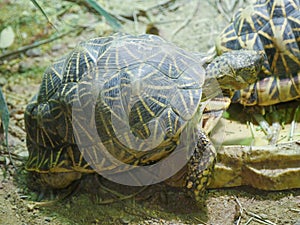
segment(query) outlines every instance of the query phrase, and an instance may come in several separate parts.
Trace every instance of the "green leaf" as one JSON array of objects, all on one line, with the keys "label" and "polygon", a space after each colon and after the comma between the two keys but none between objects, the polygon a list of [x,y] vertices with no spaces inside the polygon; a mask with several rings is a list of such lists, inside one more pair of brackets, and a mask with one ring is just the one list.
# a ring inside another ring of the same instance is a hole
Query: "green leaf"
[{"label": "green leaf", "polygon": [[224,117],[222,118],[229,119],[230,117],[230,116],[229,112],[225,111],[224,111],[222,116]]},{"label": "green leaf", "polygon": [[105,17],[106,20],[114,30],[120,30],[121,26],[119,22],[105,10],[96,2],[93,0],[86,0],[87,4],[88,4],[94,9],[101,15],[104,17]]},{"label": "green leaf", "polygon": [[8,134],[9,118],[9,113],[7,105],[1,89],[0,87],[0,115],[1,119],[4,129],[5,135],[6,145],[8,148]]}]

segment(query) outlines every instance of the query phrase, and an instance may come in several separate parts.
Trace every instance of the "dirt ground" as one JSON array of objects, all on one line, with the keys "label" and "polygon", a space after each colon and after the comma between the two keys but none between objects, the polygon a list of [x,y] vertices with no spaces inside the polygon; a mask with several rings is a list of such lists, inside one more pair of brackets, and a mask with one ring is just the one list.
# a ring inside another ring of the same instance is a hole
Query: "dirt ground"
[{"label": "dirt ground", "polygon": [[[46,1],[39,1],[51,21],[57,28],[57,32],[62,33],[71,28],[76,29],[84,28],[80,35],[71,32],[57,40],[22,53],[20,57],[5,60],[1,63],[0,72],[0,84],[6,98],[10,112],[9,145],[12,156],[13,167],[5,146],[0,146],[0,224],[16,225],[35,224],[142,224],[211,224],[215,225],[240,224],[300,225],[300,189],[280,191],[262,191],[249,187],[240,187],[224,189],[209,189],[201,202],[196,202],[185,193],[183,189],[170,187],[164,184],[159,184],[144,188],[126,187],[111,183],[99,177],[91,176],[84,177],[81,182],[68,190],[53,193],[48,190],[35,192],[28,188],[27,173],[24,169],[24,163],[28,154],[26,148],[24,126],[24,110],[30,99],[37,91],[42,78],[43,71],[56,58],[67,53],[80,41],[92,37],[109,34],[113,32],[112,28],[99,17],[88,11],[84,6],[63,1],[53,1],[51,5]],[[214,38],[228,22],[233,14],[240,6],[249,4],[249,1],[225,0],[220,8],[214,0],[207,1],[191,0],[160,1],[156,0],[144,1],[112,1],[98,1],[102,6],[122,22],[122,31],[135,34],[151,30],[157,32],[166,39],[186,49],[196,52],[207,52],[214,44]],[[55,31],[30,2],[8,1],[0,2],[0,25],[13,27],[16,35],[15,42],[13,46],[0,53],[6,53],[32,43]],[[251,134],[248,122],[239,123],[227,119],[226,132],[221,135],[227,145],[238,144],[250,144]],[[254,125],[256,145],[265,144],[265,136],[258,126]],[[280,136],[282,142],[286,141],[290,127],[289,121],[285,126]],[[293,137],[296,143],[299,139],[299,124]],[[29,42],[24,44],[24,39]],[[13,23],[18,22],[18,26]]]}]

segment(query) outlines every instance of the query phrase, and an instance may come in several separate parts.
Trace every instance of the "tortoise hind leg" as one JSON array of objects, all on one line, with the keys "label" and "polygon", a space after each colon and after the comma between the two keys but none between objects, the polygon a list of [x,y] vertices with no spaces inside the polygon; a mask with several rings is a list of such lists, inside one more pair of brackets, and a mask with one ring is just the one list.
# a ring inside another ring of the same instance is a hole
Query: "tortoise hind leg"
[{"label": "tortoise hind leg", "polygon": [[186,182],[186,186],[190,194],[194,195],[197,200],[201,200],[201,195],[210,182],[213,169],[215,164],[216,158],[216,151],[213,145],[205,133],[199,129],[198,134],[198,139],[195,148],[194,152],[188,163],[188,168]]}]

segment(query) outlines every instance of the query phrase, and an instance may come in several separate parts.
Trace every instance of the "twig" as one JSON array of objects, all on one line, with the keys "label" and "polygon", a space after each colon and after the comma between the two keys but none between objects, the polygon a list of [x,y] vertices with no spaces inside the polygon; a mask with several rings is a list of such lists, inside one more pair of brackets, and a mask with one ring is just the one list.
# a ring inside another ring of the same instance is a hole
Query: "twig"
[{"label": "twig", "polygon": [[252,217],[243,225],[247,225],[250,224],[253,219],[253,217]]},{"label": "twig", "polygon": [[202,224],[205,225],[209,225],[209,224],[196,217],[193,218]]},{"label": "twig", "polygon": [[[57,35],[54,36],[48,39],[42,40],[26,46],[24,46],[16,50],[6,53],[2,55],[0,55],[0,61],[12,56],[19,55],[21,53],[25,52],[30,49],[36,48],[37,47],[51,42],[69,34],[75,31],[73,30],[71,30],[64,33]],[[77,32],[81,32],[83,28],[82,28]]]},{"label": "twig", "polygon": [[189,17],[176,29],[175,30],[172,34],[171,39],[172,40],[174,39],[175,35],[185,27],[191,22],[193,18],[196,14],[198,11],[200,7],[200,2],[202,1],[198,1],[196,6],[194,10],[191,14],[190,17]]},{"label": "twig", "polygon": [[269,220],[264,219],[260,216],[254,213],[250,212],[249,212],[244,208],[243,207],[236,196],[235,195],[235,200],[238,205],[240,209],[240,215],[236,224],[238,225],[240,223],[243,212],[245,212],[245,214],[251,217],[246,223],[247,224],[249,224],[252,220],[256,220],[254,221],[259,222],[263,224],[270,225],[277,225]]},{"label": "twig", "polygon": [[243,212],[243,208],[240,202],[236,196],[234,196],[235,198],[236,203],[238,204],[239,210],[239,216],[236,222],[236,225],[239,225],[240,224]]},{"label": "twig", "polygon": [[253,219],[254,220],[261,223],[268,225],[276,225],[276,224],[268,220],[264,219],[260,216],[254,213],[250,212],[249,212],[245,210],[245,211],[247,215],[252,217]]},{"label": "twig", "polygon": [[145,11],[148,11],[159,8],[163,8],[168,7],[168,5],[173,3],[173,0],[167,0],[160,2],[157,4],[146,9]]},{"label": "twig", "polygon": [[230,23],[230,15],[229,17],[228,13],[225,12],[224,8],[223,8],[220,0],[215,0],[215,5],[219,13],[223,16],[224,16],[228,23],[229,21]]},{"label": "twig", "polygon": [[299,212],[300,214],[300,209],[291,208],[290,210],[294,212]]},{"label": "twig", "polygon": [[238,0],[239,1],[234,1],[234,4],[228,10],[227,6],[225,10],[224,7],[222,4],[223,1],[221,0],[215,0],[214,7],[218,10],[219,14],[220,14],[225,17],[225,19],[229,22],[231,21],[231,17],[228,15],[232,15],[230,14],[235,13],[236,9],[238,9],[242,7],[243,6],[243,2],[244,4],[248,1],[244,1]]}]

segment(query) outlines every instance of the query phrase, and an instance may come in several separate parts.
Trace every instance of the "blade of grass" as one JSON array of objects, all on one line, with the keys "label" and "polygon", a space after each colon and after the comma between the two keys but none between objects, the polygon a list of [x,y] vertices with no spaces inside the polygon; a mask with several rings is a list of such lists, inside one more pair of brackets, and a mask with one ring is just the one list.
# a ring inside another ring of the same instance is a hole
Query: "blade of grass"
[{"label": "blade of grass", "polygon": [[95,10],[101,15],[104,17],[111,27],[115,30],[120,30],[121,26],[119,22],[105,10],[95,1],[93,0],[86,0],[86,3]]},{"label": "blade of grass", "polygon": [[38,3],[36,0],[31,0],[31,1],[35,6],[35,7],[39,9],[46,19],[51,26],[57,31],[58,31],[54,25],[54,23],[53,25],[47,15],[42,8]]},{"label": "blade of grass", "polygon": [[9,117],[9,112],[8,107],[3,94],[2,91],[1,87],[0,90],[0,115],[4,130],[5,135],[5,139],[7,150],[9,154],[9,157],[10,161],[14,167],[14,164],[12,160],[11,154],[8,145],[8,135]]}]

